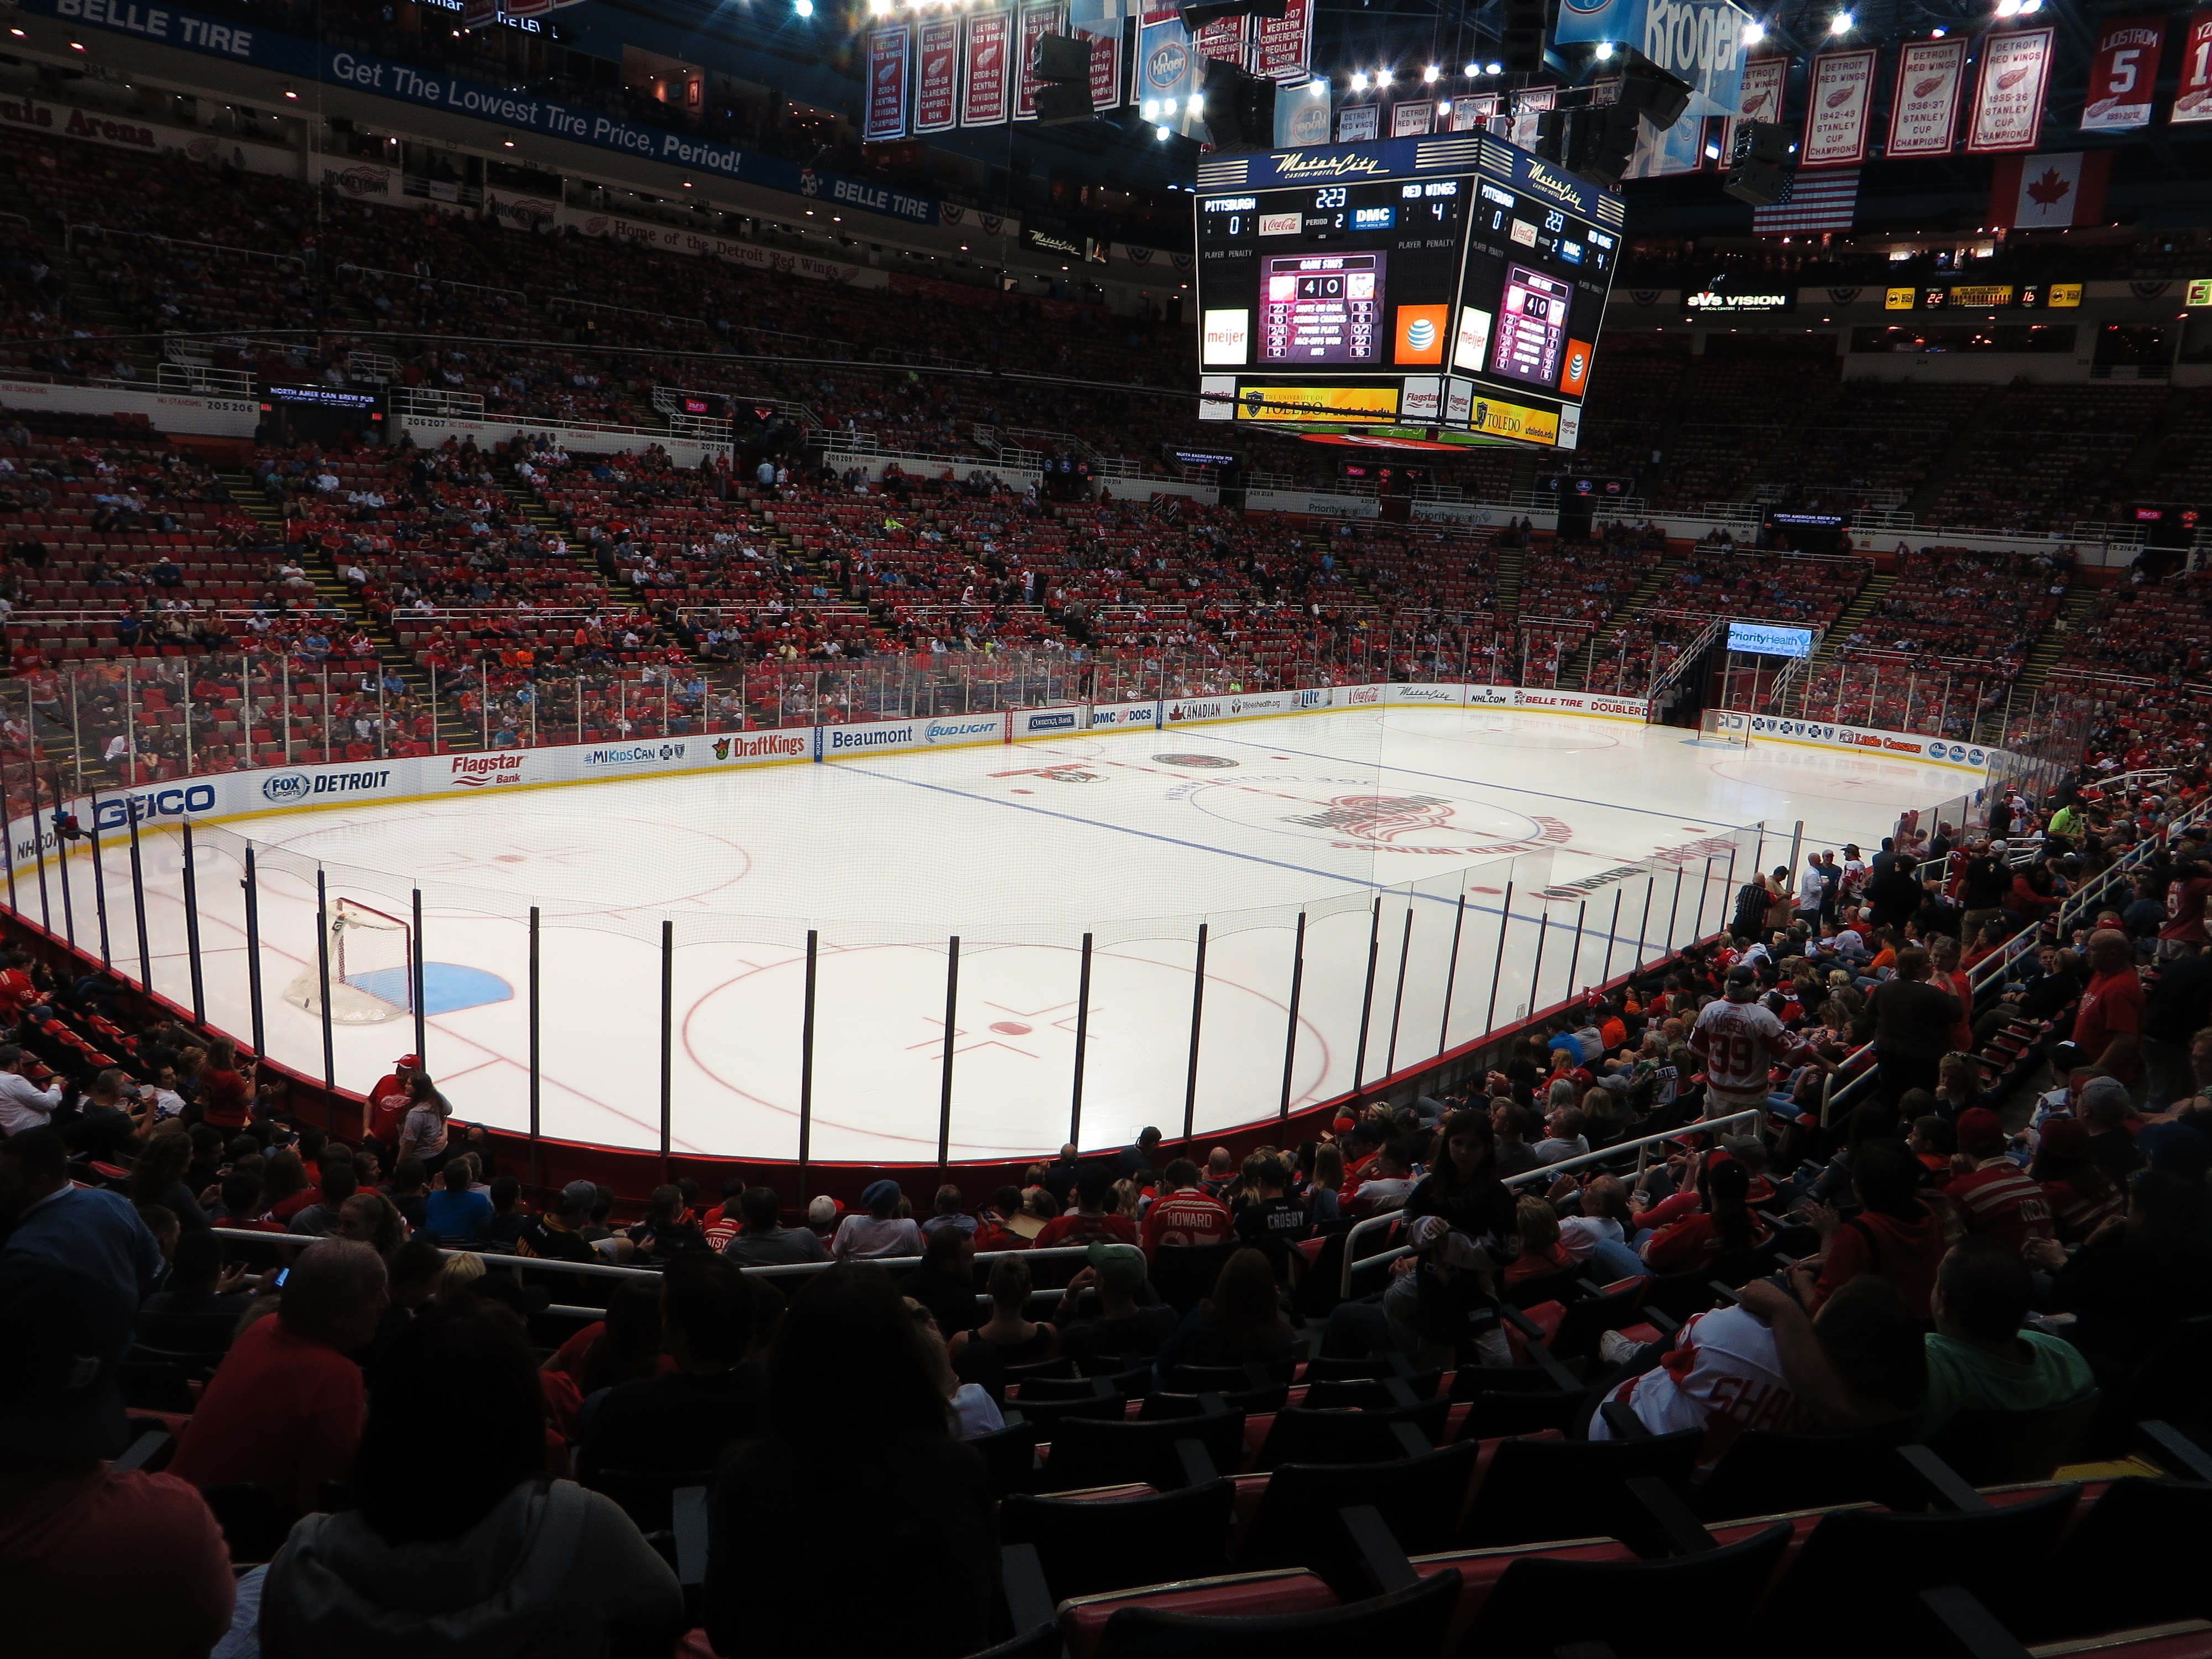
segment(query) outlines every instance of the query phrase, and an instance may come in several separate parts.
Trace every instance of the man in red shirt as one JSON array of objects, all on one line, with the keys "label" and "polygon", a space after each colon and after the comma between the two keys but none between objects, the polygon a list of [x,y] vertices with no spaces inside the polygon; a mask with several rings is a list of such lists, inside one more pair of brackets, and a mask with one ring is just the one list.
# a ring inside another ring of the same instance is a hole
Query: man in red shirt
[{"label": "man in red shirt", "polygon": [[1200,1246],[1226,1242],[1233,1233],[1229,1207],[1203,1192],[1197,1167],[1188,1159],[1179,1158],[1170,1162],[1163,1176],[1169,1190],[1156,1199],[1146,1214],[1141,1229],[1141,1248],[1149,1260],[1161,1245]]},{"label": "man in red shirt", "polygon": [[170,1471],[200,1488],[236,1483],[259,1485],[288,1521],[319,1508],[324,1483],[343,1476],[350,1466],[362,1427],[365,1395],[362,1372],[349,1355],[368,1346],[389,1297],[384,1262],[370,1245],[355,1241],[326,1238],[306,1250],[289,1271],[276,1313],[259,1319],[235,1340],[200,1401]]},{"label": "man in red shirt", "polygon": [[2207,943],[2205,915],[2208,896],[2212,896],[2212,875],[2201,862],[2190,861],[2178,865],[2166,887],[2165,897],[2167,921],[2159,932],[2159,955],[2163,958],[2185,955]]},{"label": "man in red shirt", "polygon": [[1100,1242],[1138,1244],[1137,1224],[1126,1216],[1107,1211],[1106,1203],[1113,1183],[1110,1170],[1101,1164],[1085,1165],[1075,1184],[1076,1208],[1048,1222],[1034,1241],[1034,1248],[1042,1249],[1061,1244]]},{"label": "man in red shirt", "polygon": [[2078,1065],[2100,1068],[2132,1087],[2136,1078],[2145,1000],[2128,937],[2118,929],[2098,929],[2086,941],[2086,952],[2093,978],[2081,996],[2071,1039],[2079,1052]]},{"label": "man in red shirt", "polygon": [[420,1055],[410,1054],[398,1057],[393,1072],[375,1084],[369,1091],[364,1109],[364,1139],[389,1148],[395,1143],[400,1124],[410,1105],[412,1081],[420,1070]]},{"label": "man in red shirt", "polygon": [[1967,1232],[1988,1236],[2016,1255],[2031,1241],[2054,1237],[2051,1211],[2044,1187],[2004,1154],[2006,1137],[1997,1114],[1979,1107],[1960,1113],[1955,1125],[1957,1151],[1951,1165],[1958,1172],[1944,1188]]}]

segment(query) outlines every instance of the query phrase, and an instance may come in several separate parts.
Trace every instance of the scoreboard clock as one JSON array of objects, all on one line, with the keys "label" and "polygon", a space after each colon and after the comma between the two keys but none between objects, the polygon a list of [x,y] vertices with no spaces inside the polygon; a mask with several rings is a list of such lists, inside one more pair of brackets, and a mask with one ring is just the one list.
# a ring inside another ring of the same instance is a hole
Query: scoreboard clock
[{"label": "scoreboard clock", "polygon": [[1312,434],[1359,430],[1376,439],[1425,428],[1428,441],[1504,441],[1574,448],[1607,296],[1622,247],[1620,198],[1486,135],[1474,134],[1239,155],[1201,161],[1195,203],[1197,293],[1201,326],[1201,418],[1270,423]]}]

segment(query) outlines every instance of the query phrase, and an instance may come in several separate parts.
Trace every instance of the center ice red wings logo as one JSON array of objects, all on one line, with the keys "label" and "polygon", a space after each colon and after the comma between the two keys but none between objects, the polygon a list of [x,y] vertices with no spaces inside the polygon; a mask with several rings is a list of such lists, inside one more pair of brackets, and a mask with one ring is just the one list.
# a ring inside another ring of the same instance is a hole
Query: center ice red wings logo
[{"label": "center ice red wings logo", "polygon": [[1392,842],[1419,831],[1443,828],[1454,816],[1455,807],[1449,800],[1428,796],[1346,795],[1332,799],[1320,812],[1286,817],[1283,822],[1335,831],[1365,840]]}]

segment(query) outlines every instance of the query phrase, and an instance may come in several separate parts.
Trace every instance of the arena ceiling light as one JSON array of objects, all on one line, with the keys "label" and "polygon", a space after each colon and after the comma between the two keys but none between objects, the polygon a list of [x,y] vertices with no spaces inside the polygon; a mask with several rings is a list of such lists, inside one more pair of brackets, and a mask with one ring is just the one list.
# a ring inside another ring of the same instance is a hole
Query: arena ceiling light
[{"label": "arena ceiling light", "polygon": [[1855,26],[1855,20],[1852,11],[1844,9],[1832,15],[1829,22],[1829,33],[1833,36],[1840,36],[1849,33]]},{"label": "arena ceiling light", "polygon": [[1756,18],[1746,23],[1741,34],[1742,44],[1747,46],[1758,45],[1765,39],[1765,25]]},{"label": "arena ceiling light", "polygon": [[811,19],[814,12],[814,0],[793,0],[793,14],[801,19]]},{"label": "arena ceiling light", "polygon": [[1607,41],[1600,41],[1594,46],[1594,56],[1596,60],[1601,62],[1610,59],[1613,54],[1614,48],[1613,43]]},{"label": "arena ceiling light", "polygon": [[1388,66],[1376,70],[1375,76],[1376,84],[1379,87],[1389,87],[1393,82],[1393,72]]},{"label": "arena ceiling light", "polygon": [[1350,82],[1351,89],[1355,93],[1364,92],[1369,87],[1370,78],[1364,71],[1357,71],[1352,74]]},{"label": "arena ceiling light", "polygon": [[1432,64],[1426,66],[1423,73],[1423,82],[1432,84],[1439,79],[1442,72],[1438,65]]}]

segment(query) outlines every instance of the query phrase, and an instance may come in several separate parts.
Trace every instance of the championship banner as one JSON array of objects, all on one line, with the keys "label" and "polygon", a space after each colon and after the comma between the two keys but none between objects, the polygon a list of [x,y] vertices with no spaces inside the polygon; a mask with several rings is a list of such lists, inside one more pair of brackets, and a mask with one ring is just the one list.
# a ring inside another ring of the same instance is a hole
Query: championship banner
[{"label": "championship banner", "polygon": [[1537,139],[1540,115],[1554,108],[1557,88],[1544,88],[1522,90],[1513,94],[1508,142],[1517,148],[1533,151]]},{"label": "championship banner", "polygon": [[961,23],[957,18],[939,18],[924,21],[917,27],[915,74],[915,87],[912,130],[919,135],[951,130],[958,125],[958,94]]},{"label": "championship banner", "polygon": [[2166,25],[2164,15],[2146,15],[2105,21],[2100,24],[2096,48],[2086,84],[2081,127],[2084,131],[2123,131],[2149,125]]},{"label": "championship banner", "polygon": [[1009,75],[1012,27],[1012,18],[1003,10],[975,14],[966,19],[965,76],[960,125],[965,128],[1001,125],[1007,120],[1012,88]]},{"label": "championship banner", "polygon": [[868,83],[865,102],[863,137],[866,142],[881,142],[902,138],[906,133],[907,77],[911,28],[906,22],[880,24],[868,33],[866,46]]},{"label": "championship banner", "polygon": [[2212,122],[2212,9],[2197,11],[2190,17],[2183,40],[2185,49],[2175,101],[2170,118],[2172,125]]},{"label": "championship banner", "polygon": [[1072,25],[1075,37],[1085,40],[1091,47],[1091,94],[1094,111],[1102,114],[1119,107],[1123,102],[1126,80],[1123,65],[1124,30],[1119,19],[1102,27]]},{"label": "championship banner", "polygon": [[1450,129],[1454,132],[1488,129],[1491,123],[1498,118],[1501,109],[1501,98],[1496,94],[1462,96],[1452,101]]},{"label": "championship banner", "polygon": [[[1217,19],[1202,26],[1193,37],[1194,49],[1200,60],[1225,62],[1242,68],[1247,54],[1247,32],[1249,18],[1243,14]],[[1203,88],[1204,72],[1202,61],[1196,71],[1197,88]]]},{"label": "championship banner", "polygon": [[1314,0],[1285,0],[1284,15],[1275,18],[1255,18],[1251,49],[1251,73],[1280,82],[1296,82],[1305,76],[1310,61],[1314,22]]},{"label": "championship banner", "polygon": [[1800,168],[1861,165],[1866,157],[1876,50],[1869,49],[1817,54],[1812,60],[1805,127],[1798,162]]},{"label": "championship banner", "polygon": [[1911,42],[1900,48],[1886,155],[1890,158],[1948,155],[1954,149],[1966,44],[1962,39]]},{"label": "championship banner", "polygon": [[1723,137],[1722,158],[1724,168],[1733,161],[1738,124],[1744,122],[1778,123],[1781,120],[1789,59],[1784,58],[1765,58],[1748,60],[1741,71],[1739,112],[1725,120]]},{"label": "championship banner", "polygon": [[1344,107],[1338,116],[1338,143],[1342,143],[1372,141],[1378,137],[1379,106],[1373,103]]},{"label": "championship banner", "polygon": [[2054,29],[1984,33],[1966,149],[1971,154],[2033,149],[2039,139],[2053,53]]},{"label": "championship banner", "polygon": [[1435,108],[1433,100],[1420,100],[1399,102],[1392,106],[1391,134],[1392,138],[1425,136],[1433,131]]},{"label": "championship banner", "polygon": [[1019,80],[1012,118],[1018,121],[1036,119],[1036,95],[1039,85],[1034,68],[1038,42],[1045,34],[1064,33],[1060,0],[1024,0],[1019,10]]}]

